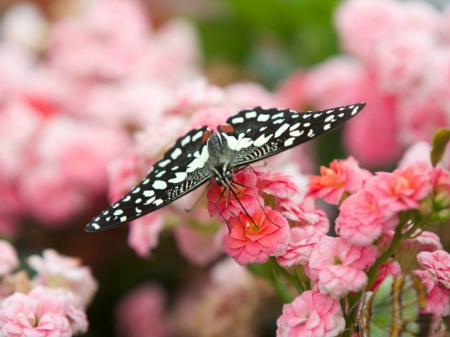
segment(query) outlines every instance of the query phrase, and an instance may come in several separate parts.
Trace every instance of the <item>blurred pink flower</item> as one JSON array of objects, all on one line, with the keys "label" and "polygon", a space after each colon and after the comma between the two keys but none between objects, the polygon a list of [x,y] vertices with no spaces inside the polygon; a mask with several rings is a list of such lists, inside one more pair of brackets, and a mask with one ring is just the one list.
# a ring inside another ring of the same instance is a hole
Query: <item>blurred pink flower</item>
[{"label": "blurred pink flower", "polygon": [[56,336],[69,337],[74,334],[83,333],[87,331],[88,324],[85,313],[74,306],[71,294],[60,289],[56,290],[52,290],[39,286],[32,290],[27,295],[22,293],[17,292],[4,300],[0,305],[0,330],[3,336],[34,336],[51,337]]},{"label": "blurred pink flower", "polygon": [[330,226],[328,218],[326,214],[322,209],[316,208],[315,203],[313,199],[307,196],[300,204],[295,202],[291,199],[281,199],[280,205],[281,213],[289,220],[296,222],[295,225],[304,226],[313,226],[317,230],[325,234],[329,232]]},{"label": "blurred pink flower", "polygon": [[10,273],[14,270],[19,266],[19,261],[16,250],[14,248],[9,242],[4,240],[0,240],[0,277],[4,277],[6,275]]},{"label": "blurred pink flower", "polygon": [[[234,186],[235,186],[234,191],[238,190],[234,196],[228,189],[223,193],[224,186],[219,186],[216,181],[212,181],[209,187],[206,195],[208,200],[208,209],[211,216],[217,215],[220,220],[227,220],[243,211],[242,207],[251,215],[255,212],[260,209],[264,202],[262,198],[259,194],[260,191],[257,185],[258,177],[251,169],[247,169],[240,171],[233,176]],[[246,185],[245,187],[238,184]],[[230,193],[230,197],[227,195]]]},{"label": "blurred pink flower", "polygon": [[410,146],[404,153],[403,156],[399,162],[397,167],[400,169],[405,169],[409,167],[415,166],[418,170],[423,171],[427,171],[432,168],[430,159],[430,155],[431,147],[429,143],[422,141],[418,141]]},{"label": "blurred pink flower", "polygon": [[345,321],[340,303],[329,296],[324,295],[318,292],[308,290],[304,292],[291,303],[283,305],[283,312],[277,321],[277,337],[295,337],[299,336],[312,337],[316,336],[327,337],[337,336],[344,331],[345,325]]},{"label": "blurred pink flower", "polygon": [[437,167],[428,171],[433,189],[433,191],[436,195],[438,197],[443,201],[442,199],[450,198],[450,172]]},{"label": "blurred pink flower", "polygon": [[90,304],[98,287],[97,281],[95,280],[89,267],[81,265],[81,259],[61,255],[52,249],[47,249],[43,251],[43,257],[36,255],[29,256],[27,260],[29,266],[37,272],[33,280],[35,284],[44,286],[50,288],[63,288],[74,293],[74,304],[79,308],[84,309]]},{"label": "blurred pink flower", "polygon": [[164,227],[164,222],[161,214],[156,213],[152,213],[145,216],[135,220],[131,222],[129,228],[128,241],[128,245],[135,250],[138,255],[142,257],[147,257],[152,249],[158,245],[159,235]]},{"label": "blurred pink flower", "polygon": [[278,212],[267,207],[263,210],[259,210],[253,213],[250,218],[246,214],[242,213],[237,217],[229,217],[228,224],[230,232],[229,236],[225,237],[224,244],[226,253],[234,258],[239,264],[244,265],[255,262],[260,263],[264,263],[268,260],[270,256],[278,256],[283,255],[286,251],[291,238],[289,227],[286,219]]},{"label": "blurred pink flower", "polygon": [[379,254],[378,248],[374,246],[355,246],[350,244],[342,238],[334,238],[326,236],[322,236],[310,254],[309,265],[310,276],[312,280],[318,280],[318,286],[321,293],[330,295],[334,298],[343,298],[350,292],[357,292],[363,290],[367,283],[367,276],[364,271],[372,266]]},{"label": "blurred pink flower", "polygon": [[450,291],[450,254],[443,250],[437,250],[433,252],[420,252],[417,256],[417,260],[422,267],[424,268],[432,275],[446,288]]},{"label": "blurred pink flower", "polygon": [[310,181],[308,188],[307,196],[315,198],[321,197],[330,204],[334,204],[336,205],[340,203],[343,193],[346,192],[353,194],[357,192],[363,188],[365,182],[372,174],[368,171],[360,168],[357,161],[352,156],[344,160],[333,160],[330,165],[330,169],[322,165],[320,169],[321,176],[309,176]]},{"label": "blurred pink flower", "polygon": [[306,72],[302,70],[297,70],[292,73],[289,77],[282,82],[280,86],[276,90],[278,99],[280,103],[280,107],[290,108],[299,111],[304,109],[307,104],[307,100],[306,93],[307,87],[305,77]]},{"label": "blurred pink flower", "polygon": [[168,335],[166,323],[165,309],[164,309],[166,300],[164,292],[159,286],[152,284],[144,284],[134,289],[127,294],[120,300],[115,309],[116,324],[116,335],[122,337],[122,336],[131,337],[163,337]]},{"label": "blurred pink flower", "polygon": [[[432,252],[443,248],[442,244],[438,235],[432,232],[419,229],[412,234],[412,238],[406,239],[400,244],[400,249],[410,251],[410,253],[413,248],[416,252],[423,251]],[[390,236],[394,234],[394,231],[389,231],[385,236]]]},{"label": "blurred pink flower", "polygon": [[286,267],[290,267],[294,265],[304,265],[308,263],[310,254],[312,250],[315,246],[324,233],[317,229],[313,226],[303,226],[291,228],[291,241],[288,245],[286,253],[282,255],[277,257],[277,261],[281,266]]},{"label": "blurred pink flower", "polygon": [[352,244],[362,246],[369,245],[379,237],[386,231],[391,228],[395,228],[399,222],[398,217],[392,216],[386,217],[378,202],[378,196],[364,190],[348,197],[341,205],[339,215],[336,221],[336,225],[335,230],[340,236]]},{"label": "blurred pink flower", "polygon": [[427,303],[426,307],[423,312],[433,314],[432,325],[432,334],[440,330],[441,322],[442,318],[448,316],[450,313],[450,294],[448,290],[444,287],[438,283],[434,276],[429,273],[429,271],[421,270],[416,270],[412,272],[421,278],[427,295]]}]

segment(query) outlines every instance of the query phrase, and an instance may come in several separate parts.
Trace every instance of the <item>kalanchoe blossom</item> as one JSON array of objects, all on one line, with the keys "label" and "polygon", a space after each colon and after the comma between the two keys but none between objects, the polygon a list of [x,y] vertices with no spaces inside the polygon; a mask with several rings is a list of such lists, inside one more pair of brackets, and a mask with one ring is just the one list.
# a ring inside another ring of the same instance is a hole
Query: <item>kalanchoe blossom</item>
[{"label": "kalanchoe blossom", "polygon": [[[220,220],[227,220],[231,217],[243,212],[243,207],[249,215],[252,215],[255,211],[260,210],[264,202],[261,196],[259,196],[259,188],[257,185],[258,176],[250,169],[245,169],[234,175],[233,180],[236,184],[233,184],[233,189],[237,196],[237,200],[234,194],[227,190],[223,193],[225,186],[219,186],[216,182],[212,182],[207,192],[208,208],[211,216],[216,215],[218,216]],[[247,185],[248,187],[238,185],[238,184]]]},{"label": "kalanchoe blossom", "polygon": [[330,226],[328,218],[326,214],[323,210],[316,208],[313,198],[306,197],[300,204],[295,203],[292,199],[280,199],[280,208],[283,215],[289,220],[293,221],[295,225],[304,226],[314,226],[315,229],[320,231],[324,234],[328,233]]},{"label": "kalanchoe blossom", "polygon": [[319,289],[322,294],[328,294],[334,298],[343,298],[350,292],[357,292],[363,290],[367,283],[367,276],[365,272],[375,261],[379,253],[378,248],[374,246],[355,246],[350,244],[342,238],[334,238],[323,235],[310,254],[309,265],[309,273],[312,280],[317,280]]},{"label": "kalanchoe blossom", "polygon": [[278,257],[277,260],[278,264],[284,267],[290,267],[294,265],[304,265],[308,263],[310,254],[313,249],[319,240],[324,234],[324,233],[317,229],[313,226],[302,226],[291,228],[291,241],[288,246],[286,253]]},{"label": "kalanchoe blossom", "polygon": [[30,336],[51,337],[56,336],[69,337],[75,334],[87,332],[88,323],[84,312],[76,308],[71,294],[61,289],[52,290],[39,286],[26,295],[18,292],[5,299],[0,305],[0,331],[2,336]]},{"label": "kalanchoe blossom", "polygon": [[289,227],[286,219],[278,212],[266,207],[262,210],[259,210],[252,214],[251,218],[242,212],[237,218],[233,217],[228,220],[230,234],[224,240],[225,251],[240,264],[243,265],[256,262],[259,263],[264,263],[268,260],[270,256],[278,256],[283,255],[286,251],[291,238]]},{"label": "kalanchoe blossom", "polygon": [[402,211],[410,209],[415,209],[419,208],[419,201],[427,196],[432,188],[429,178],[427,174],[418,170],[413,166],[405,169],[396,169],[393,173],[381,172],[367,181],[366,185],[366,189],[378,197],[378,204],[386,215],[396,214]]},{"label": "kalanchoe blossom", "polygon": [[417,260],[422,267],[424,268],[432,275],[446,288],[450,291],[450,254],[443,250],[437,250],[433,252],[422,252],[417,255]]},{"label": "kalanchoe blossom", "polygon": [[262,192],[272,195],[279,198],[289,198],[295,194],[299,193],[299,191],[291,176],[278,172],[265,171],[260,176],[261,181],[259,185]]},{"label": "kalanchoe blossom", "polygon": [[89,267],[81,266],[81,260],[76,258],[59,255],[55,250],[47,249],[43,251],[43,258],[37,255],[33,255],[28,258],[28,265],[38,273],[33,280],[35,284],[42,285],[51,288],[64,288],[74,294],[74,303],[79,308],[83,309],[87,307],[91,301],[96,291],[98,286],[96,281],[93,277]]},{"label": "kalanchoe blossom", "polygon": [[11,272],[18,267],[19,263],[19,259],[18,258],[17,253],[12,245],[8,242],[4,240],[0,240],[0,277],[3,277]]},{"label": "kalanchoe blossom", "polygon": [[370,291],[374,291],[382,282],[388,275],[396,276],[401,274],[401,268],[400,264],[396,261],[392,261],[394,262],[385,263],[380,266],[378,273],[378,275]]},{"label": "kalanchoe blossom", "polygon": [[320,170],[321,174],[320,176],[310,176],[310,182],[308,186],[308,190],[307,195],[316,198],[321,197],[330,204],[339,204],[344,192],[347,192],[353,194],[361,190],[364,185],[365,180],[371,176],[371,173],[366,170],[360,168],[357,161],[352,156],[344,160],[335,160],[331,163],[329,168],[322,166]]},{"label": "kalanchoe blossom", "polygon": [[387,217],[382,210],[378,203],[378,197],[370,192],[363,190],[347,198],[340,207],[340,212],[339,216],[336,220],[336,232],[343,238],[352,244],[362,246],[370,244],[383,234],[385,231],[398,225],[399,221],[397,217],[393,216]]},{"label": "kalanchoe blossom", "polygon": [[160,214],[156,213],[151,214],[140,218],[133,221],[130,225],[130,229],[128,237],[128,245],[135,250],[138,255],[142,257],[147,257],[152,249],[156,247],[159,241],[159,233],[163,230],[164,224],[163,218]]},{"label": "kalanchoe blossom", "polygon": [[315,291],[305,291],[291,303],[284,305],[282,314],[277,321],[277,337],[295,337],[300,336],[309,337],[313,337],[317,336],[326,337],[338,336],[345,328],[345,321],[339,301]]},{"label": "kalanchoe blossom", "polygon": [[438,283],[434,276],[427,271],[421,270],[415,270],[413,273],[421,278],[424,285],[427,296],[427,304],[423,312],[433,314],[432,325],[432,334],[440,330],[441,322],[442,318],[450,314],[450,294],[448,290],[444,287]]}]

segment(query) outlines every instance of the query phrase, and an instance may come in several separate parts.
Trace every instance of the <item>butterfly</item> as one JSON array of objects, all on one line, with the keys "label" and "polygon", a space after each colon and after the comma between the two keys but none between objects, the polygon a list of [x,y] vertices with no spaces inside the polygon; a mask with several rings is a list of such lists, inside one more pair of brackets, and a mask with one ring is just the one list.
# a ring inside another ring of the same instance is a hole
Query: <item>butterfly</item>
[{"label": "butterfly", "polygon": [[175,143],[150,170],[145,178],[127,194],[92,220],[84,229],[89,232],[103,230],[115,227],[150,213],[172,202],[214,178],[219,185],[224,185],[229,188],[237,169],[292,148],[332,129],[352,118],[364,108],[365,103],[350,105],[317,111],[299,112],[289,109],[282,109],[258,107],[241,111],[237,114],[227,119],[226,124],[218,126],[216,132],[205,126],[190,131],[185,135],[177,139]]},{"label": "butterfly", "polygon": [[412,273],[404,273],[398,276],[388,275],[375,291],[363,294],[362,302],[357,315],[355,329],[361,337],[423,337],[428,336],[430,328],[431,314],[420,314],[420,310],[424,309],[426,305],[426,295],[424,287],[420,278]]}]

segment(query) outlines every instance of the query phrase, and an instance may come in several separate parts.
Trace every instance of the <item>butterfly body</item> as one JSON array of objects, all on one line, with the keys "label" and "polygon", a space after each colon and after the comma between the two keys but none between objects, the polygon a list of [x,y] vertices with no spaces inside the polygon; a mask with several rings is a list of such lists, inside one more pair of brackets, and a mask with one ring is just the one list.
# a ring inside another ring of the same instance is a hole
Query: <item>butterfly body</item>
[{"label": "butterfly body", "polygon": [[205,126],[192,130],[178,140],[153,166],[145,178],[126,195],[92,220],[86,227],[86,231],[98,231],[115,227],[154,211],[170,203],[197,188],[214,177],[218,183],[230,186],[234,171],[239,168],[289,149],[313,138],[345,122],[364,108],[364,103],[352,105],[318,111],[311,111],[302,113],[287,109],[269,109],[258,107],[242,111],[226,120],[227,124],[218,126],[216,132]]}]

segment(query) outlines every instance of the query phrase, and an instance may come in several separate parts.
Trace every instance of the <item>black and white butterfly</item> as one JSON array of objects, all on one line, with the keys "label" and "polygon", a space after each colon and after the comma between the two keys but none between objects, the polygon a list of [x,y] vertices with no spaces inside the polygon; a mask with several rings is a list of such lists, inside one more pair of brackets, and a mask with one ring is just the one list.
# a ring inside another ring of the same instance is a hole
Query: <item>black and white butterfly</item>
[{"label": "black and white butterfly", "polygon": [[206,126],[192,130],[179,139],[175,143],[151,169],[146,177],[126,195],[92,220],[84,229],[89,232],[98,231],[115,227],[154,211],[172,202],[197,188],[210,179],[215,178],[218,184],[229,187],[236,169],[292,148],[334,128],[350,119],[364,108],[364,103],[350,105],[318,111],[298,112],[288,109],[280,109],[259,107],[242,111],[227,120],[225,125],[218,126],[217,134]]}]

